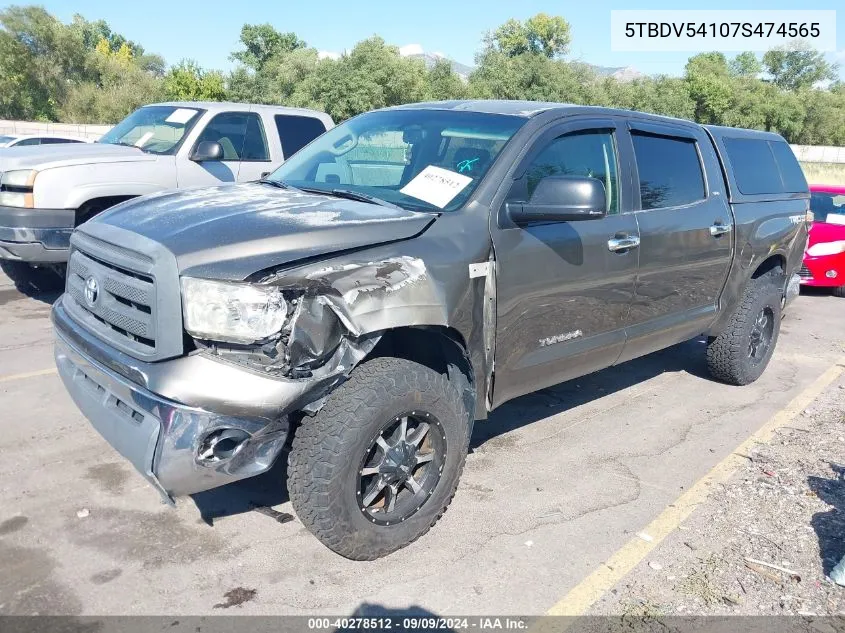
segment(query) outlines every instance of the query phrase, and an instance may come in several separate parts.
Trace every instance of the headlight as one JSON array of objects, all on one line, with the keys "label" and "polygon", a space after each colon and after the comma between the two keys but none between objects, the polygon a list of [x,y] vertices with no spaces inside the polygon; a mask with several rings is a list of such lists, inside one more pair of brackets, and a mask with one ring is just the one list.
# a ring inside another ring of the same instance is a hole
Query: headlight
[{"label": "headlight", "polygon": [[186,332],[198,338],[239,343],[251,343],[272,336],[281,330],[287,316],[287,305],[279,288],[242,283],[227,283],[187,277],[181,277],[183,312]]},{"label": "headlight", "polygon": [[0,183],[3,187],[24,188],[32,188],[34,184],[35,178],[38,172],[34,170],[14,170],[12,171],[4,172],[0,178]]},{"label": "headlight", "polygon": [[808,248],[806,254],[812,256],[822,256],[839,254],[845,252],[845,240],[840,240],[831,242],[818,243]]},{"label": "headlight", "polygon": [[34,170],[14,170],[5,172],[0,175],[0,206],[33,208],[34,203],[32,190],[37,172]]},{"label": "headlight", "polygon": [[33,193],[13,192],[0,192],[0,206],[18,207],[29,208],[33,208]]}]

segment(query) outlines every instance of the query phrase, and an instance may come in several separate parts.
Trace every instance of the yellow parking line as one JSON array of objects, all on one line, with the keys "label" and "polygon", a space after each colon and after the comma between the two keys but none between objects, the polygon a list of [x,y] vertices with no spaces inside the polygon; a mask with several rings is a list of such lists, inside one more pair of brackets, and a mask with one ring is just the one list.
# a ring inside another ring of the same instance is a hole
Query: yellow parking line
[{"label": "yellow parking line", "polygon": [[57,369],[55,368],[50,368],[36,371],[7,375],[0,375],[0,383],[9,382],[34,377],[53,374],[57,373]]},{"label": "yellow parking line", "polygon": [[845,371],[845,358],[842,358],[799,394],[792,401],[692,486],[647,526],[639,532],[652,538],[648,541],[638,537],[633,538],[577,585],[547,612],[548,615],[563,616],[574,616],[583,614],[609,591],[687,518],[697,506],[704,501],[715,484],[726,481],[743,464],[747,454],[754,444],[768,442],[776,430],[789,422],[817,398],[821,393]]}]

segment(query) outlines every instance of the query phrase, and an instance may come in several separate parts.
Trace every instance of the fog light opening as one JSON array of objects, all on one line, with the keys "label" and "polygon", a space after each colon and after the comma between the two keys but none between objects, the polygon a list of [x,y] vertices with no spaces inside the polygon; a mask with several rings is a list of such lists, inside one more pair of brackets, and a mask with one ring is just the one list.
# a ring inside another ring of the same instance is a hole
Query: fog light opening
[{"label": "fog light opening", "polygon": [[827,270],[825,274],[826,277],[832,279],[837,278],[838,274],[836,270]]},{"label": "fog light opening", "polygon": [[235,455],[251,436],[248,433],[239,429],[217,429],[205,437],[198,448],[197,459],[199,463],[216,463],[229,459]]}]

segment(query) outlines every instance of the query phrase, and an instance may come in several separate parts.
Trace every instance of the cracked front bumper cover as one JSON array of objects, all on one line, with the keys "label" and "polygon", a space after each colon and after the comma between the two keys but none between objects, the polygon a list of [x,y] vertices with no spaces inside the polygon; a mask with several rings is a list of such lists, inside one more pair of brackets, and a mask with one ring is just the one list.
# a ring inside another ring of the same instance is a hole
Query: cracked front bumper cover
[{"label": "cracked front bumper cover", "polygon": [[[225,416],[168,400],[144,389],[99,365],[74,347],[57,332],[55,343],[55,357],[59,373],[73,400],[99,433],[122,455],[170,502],[174,496],[189,495],[259,474],[269,469],[284,446],[288,430],[287,418],[269,424],[266,420]],[[199,463],[196,457],[201,442],[211,433],[219,429],[240,429],[250,436],[229,459],[207,465]]]},{"label": "cracked front bumper cover", "polygon": [[[291,390],[279,389],[271,397],[267,383],[275,382],[264,377],[234,368],[227,364],[194,356],[161,363],[134,362],[114,349],[108,359],[95,344],[91,336],[69,318],[60,299],[54,307],[55,358],[59,374],[73,400],[99,433],[141,473],[170,502],[174,496],[188,495],[260,474],[271,467],[284,446],[288,431],[288,416],[283,403],[297,404]],[[197,458],[202,443],[215,431],[232,429],[244,432],[249,437],[226,459],[202,462]],[[218,386],[232,381],[233,374],[239,379],[234,388],[246,391],[241,398],[257,397],[250,407],[240,407],[230,398],[231,392]],[[183,393],[202,400],[203,407],[175,400],[169,393]],[[183,380],[190,375],[189,388],[183,389]],[[149,388],[150,383],[160,388],[154,391]]]}]

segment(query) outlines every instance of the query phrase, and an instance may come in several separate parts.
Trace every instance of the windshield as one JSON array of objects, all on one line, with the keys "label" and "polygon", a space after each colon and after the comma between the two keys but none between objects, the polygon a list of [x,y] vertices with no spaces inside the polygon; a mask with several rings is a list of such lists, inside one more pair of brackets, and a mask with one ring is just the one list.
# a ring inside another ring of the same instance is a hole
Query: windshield
[{"label": "windshield", "polygon": [[825,219],[829,215],[841,216],[834,221],[838,224],[845,222],[845,194],[840,194],[828,192],[820,192],[816,191],[811,193],[810,209],[818,221],[831,221]]},{"label": "windshield", "polygon": [[158,154],[174,154],[181,141],[198,119],[202,110],[172,106],[146,106],[135,111],[99,139],[98,143],[134,146],[146,152]]},{"label": "windshield", "polygon": [[0,145],[4,145],[14,140],[18,137],[10,136],[0,136]]},{"label": "windshield", "polygon": [[433,211],[458,209],[463,204],[487,172],[507,142],[527,119],[515,116],[443,110],[407,109],[379,111],[363,114],[332,129],[295,154],[270,176],[270,180],[297,188],[330,193],[334,190],[366,195],[413,210]]}]

